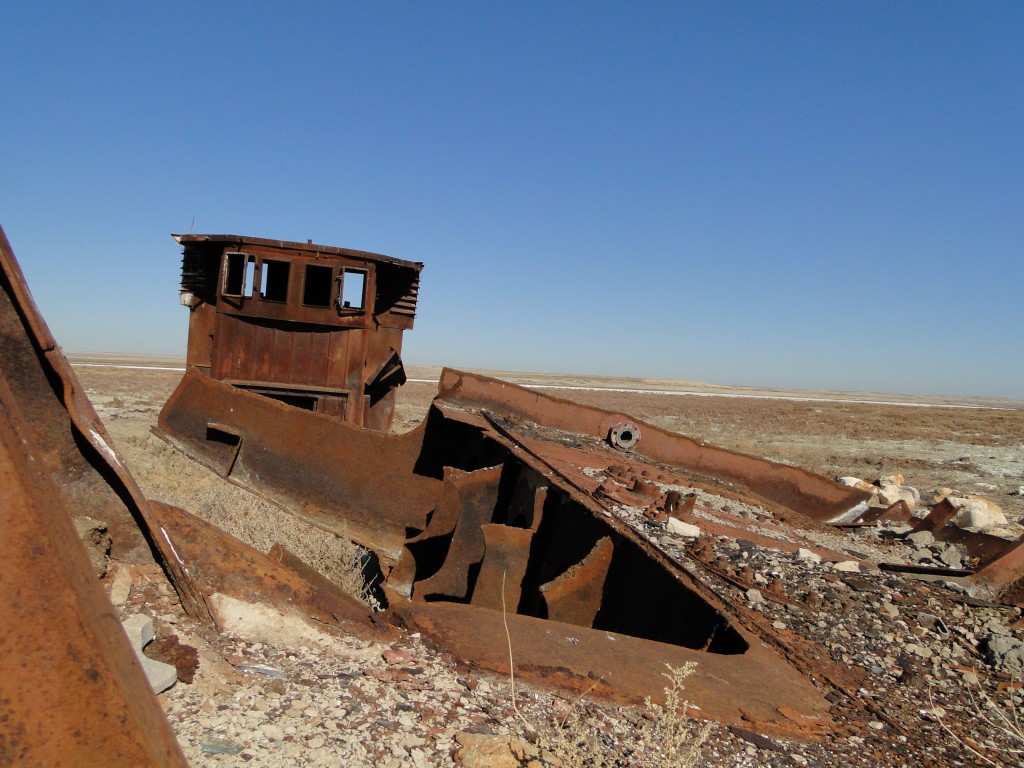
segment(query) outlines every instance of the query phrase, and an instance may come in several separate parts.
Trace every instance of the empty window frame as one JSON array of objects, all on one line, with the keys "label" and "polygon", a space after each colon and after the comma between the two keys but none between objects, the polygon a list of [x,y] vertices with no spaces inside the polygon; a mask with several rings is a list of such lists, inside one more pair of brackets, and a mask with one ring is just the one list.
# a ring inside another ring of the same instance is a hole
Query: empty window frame
[{"label": "empty window frame", "polygon": [[255,257],[241,252],[226,252],[225,257],[225,264],[223,274],[222,293],[226,296],[251,298],[253,294],[255,271]]},{"label": "empty window frame", "polygon": [[290,267],[290,262],[277,260],[263,259],[262,263],[260,296],[264,301],[286,302],[288,298],[288,287]]},{"label": "empty window frame", "polygon": [[337,300],[338,310],[363,310],[365,306],[365,298],[367,279],[367,271],[363,270],[344,268],[339,276],[339,284]]},{"label": "empty window frame", "polygon": [[333,284],[333,267],[314,264],[306,264],[304,272],[303,297],[302,303],[306,306],[319,307],[331,307]]}]

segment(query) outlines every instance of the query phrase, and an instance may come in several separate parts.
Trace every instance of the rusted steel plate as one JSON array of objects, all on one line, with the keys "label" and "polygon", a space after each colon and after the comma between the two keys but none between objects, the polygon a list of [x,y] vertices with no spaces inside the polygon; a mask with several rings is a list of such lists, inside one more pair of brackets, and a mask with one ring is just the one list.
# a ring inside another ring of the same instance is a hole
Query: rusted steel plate
[{"label": "rusted steel plate", "polygon": [[[304,519],[374,549],[381,558],[393,564],[400,556],[408,528],[423,530],[428,512],[435,506],[441,484],[441,467],[425,465],[421,458],[425,425],[400,436],[385,435],[360,429],[314,413],[292,407],[209,378],[189,370],[160,413],[156,433],[181,450],[241,486],[261,494]],[[238,436],[237,456],[230,467],[226,458],[235,446],[225,446],[224,437],[209,431],[211,423]]]},{"label": "rusted steel plate", "polygon": [[926,517],[919,521],[914,527],[914,532],[927,531],[934,533],[941,529],[955,517],[956,513],[956,509],[947,499],[943,499],[940,503],[934,506]]},{"label": "rusted steel plate", "polygon": [[501,467],[494,467],[447,478],[445,482],[454,488],[457,496],[453,501],[458,507],[458,520],[442,565],[433,575],[413,585],[413,600],[425,600],[443,598],[459,600],[467,600],[471,589],[470,570],[479,567],[484,555],[485,544],[482,526],[492,521],[498,496],[498,486],[502,472]]},{"label": "rusted steel plate", "polygon": [[369,609],[280,547],[272,556],[262,553],[212,525],[179,508],[153,501],[152,510],[195,589],[208,603],[215,620],[221,621],[213,596],[224,595],[245,602],[273,607],[283,613],[296,613],[327,627],[335,627],[345,633],[380,642],[396,639],[397,631],[372,615]]},{"label": "rusted steel plate", "polygon": [[119,499],[130,496],[123,482],[131,479],[34,305],[4,233],[0,230],[0,513],[0,581],[4,599],[0,601],[0,651],[5,659],[0,680],[0,766],[163,766],[185,768],[186,763],[113,610],[96,579],[69,517],[73,512],[106,520],[118,537],[121,554],[142,556],[139,531],[132,534],[132,512]]},{"label": "rusted steel plate", "polygon": [[692,660],[698,667],[685,683],[689,700],[699,703],[702,716],[732,723],[744,722],[764,732],[805,736],[812,735],[792,718],[780,714],[780,705],[788,706],[823,733],[830,725],[827,702],[810,683],[770,648],[750,637],[750,649],[741,656],[707,654],[694,650],[578,626],[450,603],[406,603],[392,608],[407,624],[449,651],[458,661],[503,674],[509,674],[508,644],[504,625],[507,621],[516,676],[540,684],[584,692],[622,702],[638,703],[648,696],[658,703],[664,701],[666,663],[678,667]]},{"label": "rusted steel plate", "polygon": [[[870,496],[867,492],[845,486],[805,470],[722,449],[636,421],[643,433],[630,451],[649,459],[742,485],[759,495],[813,519],[825,522],[839,521],[863,512]],[[603,440],[608,439],[612,427],[623,422],[635,421],[626,416],[544,395],[516,385],[477,375],[445,368],[440,379],[438,399],[466,408],[490,410],[539,423],[552,428],[585,434]]]},{"label": "rusted steel plate", "polygon": [[610,537],[602,537],[594,546],[590,553],[580,562],[539,588],[545,600],[548,618],[557,621],[589,627],[593,625],[602,604],[604,586],[611,563],[614,548]]},{"label": "rusted steel plate", "polygon": [[507,611],[516,612],[522,593],[522,583],[529,563],[530,545],[534,530],[498,524],[484,524],[482,528],[485,544],[485,552],[472,594],[471,603],[475,606],[500,610],[504,607]]}]

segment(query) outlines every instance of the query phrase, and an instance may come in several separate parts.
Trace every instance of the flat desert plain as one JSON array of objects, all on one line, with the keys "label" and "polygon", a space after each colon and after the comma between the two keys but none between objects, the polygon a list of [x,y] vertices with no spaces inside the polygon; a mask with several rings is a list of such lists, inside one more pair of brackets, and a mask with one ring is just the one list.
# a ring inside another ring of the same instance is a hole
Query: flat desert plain
[{"label": "flat desert plain", "polygon": [[[1012,522],[1024,517],[1024,402],[989,398],[933,397],[867,393],[765,389],[654,379],[492,371],[475,371],[539,390],[546,394],[627,414],[644,422],[730,449],[809,469],[830,477],[855,476],[871,482],[883,475],[899,473],[929,501],[935,488],[945,488],[983,496],[997,503]],[[76,354],[69,357],[88,394],[116,440],[119,432],[137,435],[146,433],[183,373],[184,360],[170,357]],[[418,425],[435,393],[440,366],[409,366],[409,382],[400,389],[393,431],[404,432]]]}]

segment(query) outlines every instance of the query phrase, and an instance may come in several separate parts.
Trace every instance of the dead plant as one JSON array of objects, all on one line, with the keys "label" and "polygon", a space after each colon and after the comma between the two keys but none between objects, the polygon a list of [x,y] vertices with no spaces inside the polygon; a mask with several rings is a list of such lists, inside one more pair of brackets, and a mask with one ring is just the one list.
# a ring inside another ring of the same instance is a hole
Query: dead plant
[{"label": "dead plant", "polygon": [[[502,613],[509,653],[509,669],[511,704],[514,713],[538,748],[545,763],[560,768],[609,768],[621,764],[622,757],[607,740],[608,736],[598,716],[583,706],[584,699],[597,684],[593,685],[571,704],[563,718],[552,715],[538,727],[522,714],[517,702],[513,651],[504,598],[504,572],[502,578]],[[700,763],[702,748],[713,726],[710,722],[704,723],[693,734],[694,724],[689,714],[690,703],[684,696],[684,681],[696,668],[696,662],[688,662],[681,667],[666,666],[668,673],[663,673],[669,682],[665,689],[665,704],[659,705],[646,698],[642,728],[635,743],[636,751],[630,765],[642,765],[654,768],[692,768]]]},{"label": "dead plant", "polygon": [[[969,683],[964,683],[974,715],[971,735],[965,737],[953,731],[945,721],[944,710],[935,704],[931,689],[929,687],[930,712],[950,740],[964,749],[986,764],[994,766],[1005,765],[1000,760],[1012,760],[1012,764],[1019,765],[1024,757],[1024,722],[1021,718],[1014,692],[1022,690],[1019,682],[1012,682],[1003,701],[997,701],[986,692],[983,683],[979,678],[976,693]],[[993,734],[1008,746],[1000,746],[994,742]]]}]

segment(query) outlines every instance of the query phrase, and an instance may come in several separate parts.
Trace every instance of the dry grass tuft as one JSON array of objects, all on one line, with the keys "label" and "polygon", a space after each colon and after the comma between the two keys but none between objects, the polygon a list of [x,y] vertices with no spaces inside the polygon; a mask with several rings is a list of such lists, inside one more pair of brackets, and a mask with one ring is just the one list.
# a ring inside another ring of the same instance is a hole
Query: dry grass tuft
[{"label": "dry grass tuft", "polygon": [[[969,684],[965,686],[974,715],[975,727],[969,736],[960,736],[945,723],[943,710],[936,706],[929,689],[929,697],[932,708],[931,712],[949,739],[986,764],[994,766],[1005,765],[1001,760],[1012,760],[1010,764],[1021,765],[1024,760],[1024,722],[1020,716],[1018,700],[1022,689],[1018,684],[1011,684],[1003,701],[995,701],[985,690],[981,680],[976,684],[977,692]],[[1003,743],[997,744],[995,739]]]}]

